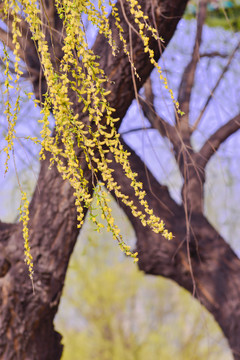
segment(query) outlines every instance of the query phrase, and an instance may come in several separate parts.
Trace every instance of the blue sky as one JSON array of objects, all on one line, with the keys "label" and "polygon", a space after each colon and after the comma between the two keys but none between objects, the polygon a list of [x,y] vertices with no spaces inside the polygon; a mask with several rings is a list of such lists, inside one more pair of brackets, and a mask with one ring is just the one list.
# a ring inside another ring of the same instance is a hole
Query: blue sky
[{"label": "blue sky", "polygon": [[[239,230],[238,219],[240,213],[239,202],[239,163],[240,157],[239,134],[236,133],[222,145],[217,154],[213,157],[208,166],[206,188],[207,199],[206,204],[206,212],[212,222],[218,229],[222,235],[232,243],[236,250],[239,246],[237,242]],[[30,195],[36,181],[39,167],[37,159],[39,148],[34,148],[32,144],[22,138],[23,135],[30,135],[39,136],[41,128],[37,121],[41,117],[39,109],[34,107],[32,101],[27,101],[24,92],[30,89],[29,84],[23,80],[22,85],[23,91],[22,95],[23,101],[22,108],[18,121],[17,130],[20,137],[15,146],[15,160],[11,159],[9,173],[4,176],[4,157],[0,156],[0,194],[1,198],[0,219],[4,221],[12,221],[17,218],[17,210],[20,199],[20,194],[14,169],[16,165],[22,183]],[[160,138],[156,130],[144,130],[124,135],[124,138],[143,159],[159,181],[169,186],[172,195],[176,201],[180,202],[180,195],[182,180],[171,152],[171,147],[168,140]],[[239,62],[240,52],[238,52],[205,114],[199,127],[193,137],[193,145],[197,149],[201,146],[210,134],[232,117],[240,112],[240,105],[239,98],[240,82],[235,80],[240,76]],[[160,62],[161,66],[166,72],[170,86],[176,94],[182,72],[190,58],[195,34],[196,22],[182,20],[179,24],[177,32],[164,54]],[[217,58],[210,61],[206,58],[201,60],[196,76],[196,83],[191,103],[191,112],[190,121],[194,121],[210,91],[213,87],[220,72],[227,60],[226,58]],[[205,27],[203,34],[202,52],[209,51],[217,51],[225,53],[230,53],[239,39],[239,34],[234,34],[226,31],[221,28],[211,28]],[[155,105],[158,112],[167,119],[170,123],[174,121],[174,114],[172,102],[155,72],[151,75],[155,97]],[[135,100],[121,125],[120,131],[125,132],[131,129],[150,126],[140,111]],[[1,102],[2,110],[0,118],[0,147],[3,147],[3,136],[6,130],[6,120],[3,114],[3,102]],[[94,41],[94,32],[89,28],[89,44]],[[12,99],[14,102],[14,96],[12,92]]]}]

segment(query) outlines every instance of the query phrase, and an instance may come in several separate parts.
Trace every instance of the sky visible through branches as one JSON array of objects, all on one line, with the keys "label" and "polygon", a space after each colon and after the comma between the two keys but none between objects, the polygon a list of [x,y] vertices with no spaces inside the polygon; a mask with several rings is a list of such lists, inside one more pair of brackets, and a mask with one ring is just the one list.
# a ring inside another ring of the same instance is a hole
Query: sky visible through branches
[{"label": "sky visible through branches", "polygon": [[[239,250],[234,243],[239,228],[237,224],[237,214],[240,210],[236,194],[240,191],[238,166],[240,158],[240,149],[238,135],[237,133],[227,140],[211,160],[208,166],[205,189],[207,196],[205,211],[213,225],[217,227],[220,232],[232,245],[239,254]],[[137,102],[134,101],[127,114],[120,129],[125,141],[130,143],[133,148],[145,162],[158,180],[169,186],[171,194],[176,201],[180,202],[180,192],[182,180],[177,168],[168,140],[161,138],[155,129],[146,130],[150,125],[138,108]],[[16,219],[20,198],[15,171],[16,166],[24,188],[30,193],[34,187],[39,169],[37,149],[30,146],[25,140],[20,137],[15,151],[15,155],[11,162],[11,171],[5,175],[1,172],[0,177],[1,199],[0,217],[2,221],[12,221]],[[240,112],[240,106],[238,97],[240,84],[234,81],[240,73],[239,65],[240,51],[238,51],[235,56],[216,93],[203,117],[198,130],[194,132],[193,143],[195,149],[199,149],[206,139],[212,133],[229,118]],[[188,21],[183,20],[179,23],[178,30],[165,52],[161,60],[161,66],[165,70],[170,86],[175,93],[178,88],[182,72],[190,59],[195,36],[196,26],[195,20]],[[194,91],[191,100],[190,121],[194,122],[216,80],[227,61],[226,57],[210,58],[206,56],[202,58],[197,69]],[[223,54],[230,54],[240,38],[240,33],[231,33],[221,28],[211,28],[204,26],[203,39],[200,53],[217,51]],[[22,96],[25,102],[19,117],[18,128],[20,136],[32,135],[39,136],[40,126],[36,125],[41,111],[26,99],[25,92],[30,89],[28,84],[23,78],[22,83]],[[159,114],[169,122],[174,121],[174,110],[172,102],[154,70],[151,76],[155,98],[155,106]],[[88,40],[90,45],[94,42],[96,31],[88,26]],[[2,115],[0,120],[1,130],[0,144],[6,130],[4,126],[4,118]],[[2,170],[4,161],[1,157],[0,164]],[[33,124],[32,118],[37,121]],[[161,171],[156,172],[160,167]]]}]

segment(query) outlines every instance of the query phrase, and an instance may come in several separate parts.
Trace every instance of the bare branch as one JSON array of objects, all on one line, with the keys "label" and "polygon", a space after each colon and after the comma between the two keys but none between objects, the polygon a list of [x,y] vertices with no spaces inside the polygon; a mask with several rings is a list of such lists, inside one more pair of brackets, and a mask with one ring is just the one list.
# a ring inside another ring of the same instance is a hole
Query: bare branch
[{"label": "bare branch", "polygon": [[200,58],[206,57],[210,58],[217,57],[225,58],[229,56],[227,53],[221,53],[217,51],[214,51],[210,52],[205,52],[200,54]]},{"label": "bare branch", "polygon": [[207,7],[207,0],[201,0],[199,4],[198,14],[197,21],[197,30],[194,47],[191,59],[189,63],[186,67],[183,74],[179,88],[178,99],[179,104],[181,110],[185,113],[181,119],[177,124],[181,130],[185,135],[184,137],[190,137],[189,130],[189,117],[190,99],[194,83],[194,79],[197,66],[198,62],[200,58],[199,54],[199,50],[202,38],[202,33],[203,25],[205,20]]},{"label": "bare branch", "polygon": [[213,154],[217,151],[219,147],[227,138],[238,130],[240,129],[240,114],[239,114],[230,120],[224,125],[219,128],[214,134],[212,134],[202,147],[198,153],[198,154],[200,158],[200,163],[199,165],[203,168],[205,168],[209,160]]},{"label": "bare branch", "polygon": [[56,9],[54,5],[54,1],[52,0],[42,0],[41,2],[40,0],[40,5],[43,19],[45,20],[43,21],[47,23],[50,28],[54,28],[55,24],[55,13]]},{"label": "bare branch", "polygon": [[144,127],[134,128],[127,131],[121,132],[120,133],[121,136],[130,134],[131,133],[138,132],[138,131],[153,130],[151,129],[155,130],[155,127],[154,129],[151,125],[150,127]]},{"label": "bare branch", "polygon": [[157,114],[153,102],[154,104],[154,97],[152,89],[151,79],[150,78],[144,83],[145,99],[139,97],[139,101],[141,105],[144,115],[149,121],[153,128],[159,131],[159,132],[163,137],[167,137],[170,141],[171,142],[176,145],[177,140],[175,128],[171,125],[162,117]]},{"label": "bare branch", "polygon": [[225,67],[223,69],[215,85],[205,103],[200,113],[191,130],[191,133],[193,133],[196,129],[198,126],[207,107],[214,94],[218,87],[224,75],[227,71],[228,70],[233,59],[235,54],[239,48],[240,46],[240,40],[237,45],[232,52]]},{"label": "bare branch", "polygon": [[148,119],[154,128],[158,130],[161,135],[168,138],[173,147],[173,152],[180,171],[185,180],[183,185],[182,194],[185,198],[185,202],[188,204],[188,208],[195,212],[202,212],[203,192],[204,172],[200,171],[197,163],[196,162],[196,155],[194,152],[188,139],[183,139],[179,129],[170,125],[170,124],[157,114],[154,108],[153,101],[153,94],[150,81],[149,79],[145,84],[145,92],[146,100],[141,99],[141,103],[144,114]]}]

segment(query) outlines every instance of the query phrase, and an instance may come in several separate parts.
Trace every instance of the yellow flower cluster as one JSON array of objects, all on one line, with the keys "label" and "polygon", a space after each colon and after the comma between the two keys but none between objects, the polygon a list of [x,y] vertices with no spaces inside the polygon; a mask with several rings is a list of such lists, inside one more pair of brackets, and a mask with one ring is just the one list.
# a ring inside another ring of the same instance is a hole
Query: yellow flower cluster
[{"label": "yellow flower cluster", "polygon": [[25,257],[24,260],[26,263],[28,267],[29,275],[31,280],[33,280],[33,259],[30,251],[29,238],[29,231],[28,227],[29,217],[29,202],[28,202],[26,193],[23,190],[22,193],[21,200],[22,204],[20,206],[19,210],[20,216],[20,220],[23,224],[23,228],[24,248],[25,248],[24,253]]},{"label": "yellow flower cluster", "polygon": [[157,40],[163,41],[163,39],[162,38],[158,38],[156,29],[155,29],[147,24],[147,20],[148,18],[143,12],[140,5],[137,0],[127,0],[130,6],[130,11],[134,18],[135,23],[138,25],[139,30],[139,34],[142,39],[144,46],[144,51],[149,54],[150,61],[157,70],[159,74],[160,80],[162,80],[166,89],[168,90],[171,98],[175,106],[176,111],[179,115],[183,115],[183,112],[180,110],[178,101],[175,98],[173,92],[171,88],[169,88],[167,78],[164,76],[161,68],[157,62],[154,58],[154,52],[153,50],[149,48],[149,44],[150,38],[146,34],[147,30],[151,32],[153,37]]},{"label": "yellow flower cluster", "polygon": [[[92,211],[92,197],[88,190],[88,180],[84,177],[84,173],[75,150],[77,145],[83,153],[88,166],[92,173],[92,180],[94,184],[97,201],[102,213],[102,218],[106,220],[108,230],[112,232],[113,238],[117,240],[122,251],[137,260],[137,253],[132,253],[129,246],[125,244],[111,212],[106,193],[102,188],[103,184],[98,184],[98,173],[101,172],[101,177],[108,191],[114,191],[116,196],[129,206],[134,216],[140,218],[143,225],[151,227],[153,231],[160,233],[167,239],[172,239],[172,234],[166,230],[163,221],[154,215],[145,198],[146,194],[141,183],[137,179],[137,174],[132,171],[129,161],[129,153],[124,150],[114,124],[118,119],[113,117],[114,110],[110,106],[107,100],[108,93],[104,87],[104,83],[108,81],[103,71],[99,66],[95,55],[88,46],[82,14],[86,14],[88,18],[108,40],[114,55],[118,50],[114,42],[108,20],[105,1],[99,0],[96,6],[90,0],[56,0],[55,5],[64,27],[63,56],[57,69],[52,62],[37,0],[6,1],[6,14],[11,9],[14,19],[12,28],[15,60],[16,84],[21,76],[18,53],[20,48],[18,41],[20,34],[18,13],[22,11],[29,25],[33,41],[35,42],[48,88],[41,111],[43,115],[41,137],[42,135],[40,158],[45,160],[45,151],[51,152],[50,166],[55,163],[63,178],[68,180],[73,188],[77,207],[79,228],[82,224],[84,215],[83,206],[89,209],[91,218],[99,232],[103,225],[97,220]],[[161,69],[155,60],[153,50],[149,49],[149,39],[145,32],[150,31],[153,37],[158,39],[155,29],[148,25],[147,19],[136,0],[127,0],[132,14],[139,29],[139,34],[144,44],[144,51],[149,53],[150,60],[157,69],[167,88],[167,80],[163,77]],[[123,192],[113,177],[107,156],[110,151],[115,159],[122,167],[126,175],[131,181],[131,185],[139,202],[139,207],[133,205],[133,201]],[[23,208],[20,209],[25,243],[25,255],[31,278],[33,273],[32,262],[28,240],[28,205],[26,194],[22,191]],[[6,101],[6,112],[9,125],[6,150],[8,160],[10,151],[13,145],[14,132],[19,106],[19,96],[12,115],[10,102]],[[113,2],[109,0],[116,27],[125,52],[136,74],[136,70],[132,62],[123,33],[117,8]],[[88,121],[82,122],[74,111],[70,96],[73,92],[79,102],[83,104],[83,111]],[[9,58],[4,49],[6,70],[6,79],[5,84],[7,97],[9,95]],[[55,117],[55,132],[53,137],[49,125],[50,111]],[[178,112],[178,103],[175,101],[171,89],[169,91]]]}]

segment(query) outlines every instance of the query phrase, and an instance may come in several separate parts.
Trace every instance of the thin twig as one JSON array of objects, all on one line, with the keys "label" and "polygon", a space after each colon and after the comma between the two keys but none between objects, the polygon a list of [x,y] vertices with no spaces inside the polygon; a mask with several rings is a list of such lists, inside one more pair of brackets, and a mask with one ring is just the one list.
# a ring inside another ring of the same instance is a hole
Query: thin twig
[{"label": "thin twig", "polygon": [[120,134],[121,136],[130,134],[131,133],[141,131],[150,130],[154,129],[152,130],[157,130],[153,127],[151,126],[149,127],[143,127],[135,128],[122,132],[120,132]]},{"label": "thin twig", "polygon": [[179,119],[177,119],[177,124],[183,134],[184,131],[184,137],[190,136],[189,129],[189,120],[190,100],[193,87],[196,69],[200,58],[199,51],[202,39],[202,35],[203,25],[205,21],[206,14],[207,8],[207,0],[201,0],[199,6],[197,20],[197,29],[194,46],[191,59],[184,71],[179,88],[178,96],[178,100],[180,108],[185,114]]},{"label": "thin twig", "polygon": [[207,99],[197,119],[193,125],[191,129],[191,133],[192,133],[196,130],[209,103],[218,87],[224,75],[227,71],[233,59],[235,54],[239,48],[240,46],[240,40],[237,45],[232,52],[225,67],[223,69],[215,85]]},{"label": "thin twig", "polygon": [[210,52],[205,52],[200,54],[200,58],[206,57],[211,58],[216,57],[227,58],[229,55],[226,53],[221,53],[217,51],[214,51]]}]

